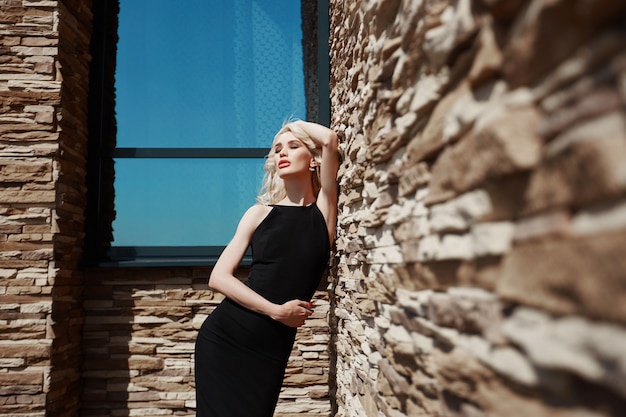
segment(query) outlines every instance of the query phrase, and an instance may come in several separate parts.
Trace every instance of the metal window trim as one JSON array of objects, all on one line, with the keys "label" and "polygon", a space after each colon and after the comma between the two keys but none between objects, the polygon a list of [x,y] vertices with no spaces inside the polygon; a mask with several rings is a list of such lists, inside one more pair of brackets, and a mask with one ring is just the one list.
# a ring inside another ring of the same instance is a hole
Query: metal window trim
[{"label": "metal window trim", "polygon": [[269,152],[269,148],[134,148],[128,147],[126,148],[116,148],[112,150],[111,157],[116,158],[256,158],[261,159],[266,157]]},{"label": "metal window trim", "polygon": [[[225,247],[226,246],[113,246],[108,250],[107,259],[99,263],[99,266],[106,267],[139,267],[162,266],[213,266],[216,262]],[[250,248],[245,254],[240,264],[245,266],[250,264],[252,260]]]}]

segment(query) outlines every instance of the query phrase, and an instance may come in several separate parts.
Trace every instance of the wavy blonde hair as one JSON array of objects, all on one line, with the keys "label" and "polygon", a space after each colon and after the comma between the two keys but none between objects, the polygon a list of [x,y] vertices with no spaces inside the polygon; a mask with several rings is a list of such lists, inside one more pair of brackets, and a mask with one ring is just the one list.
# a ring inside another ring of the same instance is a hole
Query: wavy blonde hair
[{"label": "wavy blonde hair", "polygon": [[274,143],[279,136],[286,132],[290,132],[308,148],[317,164],[314,172],[310,172],[314,195],[318,194],[321,188],[320,173],[319,167],[321,162],[321,149],[298,124],[296,120],[285,123],[281,129],[275,135],[264,165],[264,172],[263,182],[256,201],[265,205],[271,205],[276,204],[286,197],[286,191],[283,180],[279,177],[277,167],[274,160]]}]

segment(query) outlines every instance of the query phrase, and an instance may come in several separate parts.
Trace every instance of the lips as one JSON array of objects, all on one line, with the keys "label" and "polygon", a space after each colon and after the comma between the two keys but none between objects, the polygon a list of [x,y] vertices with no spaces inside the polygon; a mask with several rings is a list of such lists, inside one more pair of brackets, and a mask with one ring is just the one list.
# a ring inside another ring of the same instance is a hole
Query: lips
[{"label": "lips", "polygon": [[280,160],[278,164],[278,168],[282,168],[287,167],[290,165],[290,162],[286,160]]}]

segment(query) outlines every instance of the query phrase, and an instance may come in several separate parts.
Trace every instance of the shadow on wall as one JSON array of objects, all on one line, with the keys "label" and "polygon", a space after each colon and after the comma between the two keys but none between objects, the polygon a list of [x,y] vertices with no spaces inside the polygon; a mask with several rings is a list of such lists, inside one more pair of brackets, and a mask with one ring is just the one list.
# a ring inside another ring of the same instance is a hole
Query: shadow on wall
[{"label": "shadow on wall", "polygon": [[182,416],[195,415],[195,397],[193,377],[193,358],[197,320],[204,318],[213,304],[208,290],[193,291],[193,287],[206,289],[207,270],[200,268],[180,268],[176,269],[158,268],[101,268],[88,271],[84,296],[85,322],[83,334],[84,357],[83,376],[85,385],[81,412],[81,416],[115,415],[119,416],[161,414],[165,413]]}]

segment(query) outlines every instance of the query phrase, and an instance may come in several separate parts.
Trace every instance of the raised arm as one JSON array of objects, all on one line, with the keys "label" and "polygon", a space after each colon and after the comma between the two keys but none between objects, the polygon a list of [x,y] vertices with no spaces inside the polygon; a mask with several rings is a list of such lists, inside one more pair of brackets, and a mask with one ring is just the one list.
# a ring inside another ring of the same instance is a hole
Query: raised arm
[{"label": "raised arm", "polygon": [[320,170],[321,188],[320,192],[317,198],[317,204],[325,218],[329,234],[329,239],[332,241],[335,232],[337,216],[337,206],[338,194],[337,175],[339,163],[338,150],[338,138],[336,133],[332,130],[322,125],[316,123],[301,121],[297,122],[316,144],[320,146],[322,150]]},{"label": "raised arm", "polygon": [[307,301],[296,300],[280,305],[272,303],[251,289],[237,278],[234,274],[248,246],[252,236],[258,225],[272,208],[266,206],[256,205],[246,211],[239,223],[233,238],[223,251],[214,267],[209,279],[209,288],[222,294],[248,309],[268,316],[286,325],[293,327],[301,326],[311,313],[310,305]]}]

